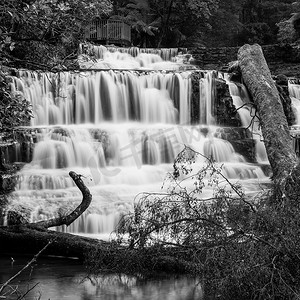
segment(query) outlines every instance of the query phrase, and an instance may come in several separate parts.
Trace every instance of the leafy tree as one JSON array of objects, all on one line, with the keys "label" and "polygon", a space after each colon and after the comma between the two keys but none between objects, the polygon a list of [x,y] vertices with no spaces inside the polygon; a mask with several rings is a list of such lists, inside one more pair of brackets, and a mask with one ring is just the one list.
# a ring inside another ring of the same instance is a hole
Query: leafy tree
[{"label": "leafy tree", "polygon": [[268,44],[277,42],[276,37],[278,30],[276,23],[281,20],[287,17],[291,14],[292,10],[292,0],[286,0],[280,1],[276,0],[260,1],[253,1],[245,0],[241,11],[241,15],[240,19],[243,25],[242,29],[238,35],[237,39],[239,42],[239,44],[248,43],[253,43]]},{"label": "leafy tree", "polygon": [[245,43],[253,43],[268,44],[277,42],[277,35],[278,29],[276,24],[282,20],[286,20],[294,10],[292,4],[294,0],[266,0],[262,1],[256,0],[244,0],[240,1],[236,0],[220,0],[218,9],[214,11],[209,21],[212,29],[203,29],[204,40],[204,44],[208,46],[232,46],[241,45]]},{"label": "leafy tree", "polygon": [[[10,87],[9,76],[4,70],[0,69],[0,135],[1,141],[5,142],[11,140],[15,138],[15,131],[19,126],[28,125],[30,120],[32,116],[31,106],[29,102],[24,98],[23,94],[18,92],[12,93]],[[5,170],[6,168],[3,163],[2,152],[0,148],[0,170]]]},{"label": "leafy tree", "polygon": [[[55,70],[61,70],[73,64],[76,57],[79,42],[83,40],[84,28],[93,18],[109,13],[111,9],[111,4],[109,0],[94,1],[86,0],[71,0],[67,1],[59,0],[3,0],[0,5],[0,63],[9,67],[24,67],[32,69]],[[8,140],[14,138],[14,133],[17,127],[23,125],[27,125],[31,116],[31,108],[28,102],[22,95],[17,93],[10,94],[9,75],[1,67],[0,74],[0,121],[0,132],[2,141]],[[2,158],[0,156],[0,168],[4,170]]]},{"label": "leafy tree", "polygon": [[111,4],[109,0],[93,1],[86,0],[82,1],[76,0],[63,1],[61,0],[44,0],[40,1],[26,0],[3,0],[0,5],[0,10],[2,17],[0,23],[0,49],[2,56],[6,58],[8,64],[15,63],[32,68],[38,68],[49,69],[57,65],[65,65],[68,58],[77,51],[79,42],[83,40],[84,28],[94,18],[110,12],[111,8]]},{"label": "leafy tree", "polygon": [[277,37],[279,42],[284,43],[292,43],[296,41],[300,36],[300,4],[296,2],[295,2],[293,6],[293,12],[292,16],[288,19],[285,19],[275,25],[279,26],[278,27],[278,33]]},{"label": "leafy tree", "polygon": [[[194,0],[182,1],[184,0],[169,0],[161,1],[151,0],[152,13],[159,30],[157,45],[159,47],[162,45],[169,46],[185,46],[190,42],[188,41],[196,38],[204,27],[208,25],[208,21],[211,16],[212,12],[216,10],[218,6],[218,0],[204,0],[200,1]],[[174,39],[177,45],[174,45]]]},{"label": "leafy tree", "polygon": [[202,39],[204,45],[209,46],[236,46],[237,43],[236,38],[237,34],[241,31],[243,25],[240,19],[240,14],[244,1],[228,0],[220,0],[218,9],[213,13],[209,21],[210,27],[203,31],[203,35]]},{"label": "leafy tree", "polygon": [[150,9],[148,0],[129,0],[125,1],[115,0],[114,3],[114,13],[109,18],[115,19],[119,19],[128,23],[131,25],[133,35],[132,36],[132,40],[133,44],[141,47],[146,46],[150,42],[149,38],[154,37],[158,29],[154,23],[153,25],[150,15]]},{"label": "leafy tree", "polygon": [[217,8],[218,0],[190,0],[186,1],[180,0],[163,0],[165,1],[150,0],[136,1],[138,0],[119,1],[115,0],[114,4],[115,12],[113,17],[122,17],[130,23],[137,36],[140,45],[145,44],[146,37],[152,46],[159,47],[172,47],[183,46],[185,42],[198,34],[202,27],[207,25],[212,12]]}]

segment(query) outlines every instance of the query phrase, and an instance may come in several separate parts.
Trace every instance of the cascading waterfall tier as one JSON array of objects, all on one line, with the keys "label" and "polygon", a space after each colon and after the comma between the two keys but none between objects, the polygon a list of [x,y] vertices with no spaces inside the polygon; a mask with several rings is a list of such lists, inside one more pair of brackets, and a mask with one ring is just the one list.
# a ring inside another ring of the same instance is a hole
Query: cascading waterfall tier
[{"label": "cascading waterfall tier", "polygon": [[[113,46],[107,46],[87,44],[81,44],[79,48],[79,63],[81,69],[115,69],[157,70],[170,70],[174,71],[180,69],[195,69],[195,67],[189,63],[192,59],[190,54],[186,53],[186,49],[180,49],[175,48],[165,49],[141,48],[136,47],[126,48],[120,48]],[[91,61],[90,57],[94,57]]]},{"label": "cascading waterfall tier", "polygon": [[87,43],[85,44],[80,44],[79,49],[80,54],[87,54],[93,56],[97,59],[106,59],[108,53],[116,53],[117,55],[128,54],[129,59],[138,57],[139,55],[146,54],[150,57],[153,55],[158,55],[162,60],[167,61],[175,61],[178,57],[179,52],[185,54],[187,51],[187,49],[169,48],[163,48],[159,49],[153,48],[146,48],[132,47],[128,48],[112,46],[95,45]]},{"label": "cascading waterfall tier", "polygon": [[[19,174],[19,181],[15,191],[10,196],[11,207],[30,211],[30,220],[35,221],[65,213],[75,207],[81,200],[81,194],[68,175],[69,170],[81,173],[93,196],[93,201],[87,212],[70,226],[59,230],[83,234],[106,234],[112,231],[122,215],[132,209],[134,196],[141,192],[159,191],[167,172],[172,170],[172,164],[177,154],[187,145],[224,165],[223,172],[228,178],[241,181],[253,191],[257,181],[262,182],[268,180],[259,166],[248,163],[244,157],[236,152],[229,142],[218,137],[217,127],[213,126],[214,122],[213,78],[212,73],[206,72],[199,84],[199,105],[194,106],[199,109],[200,125],[191,124],[192,107],[191,98],[191,71],[169,72],[157,72],[125,70],[118,70],[51,73],[40,73],[20,70],[18,76],[12,76],[12,90],[21,92],[32,103],[34,114],[30,128],[23,128],[31,133],[31,138],[34,145],[30,163],[26,164]],[[130,57],[129,65],[133,59],[139,59],[139,53]],[[209,197],[213,192],[208,189],[203,195]],[[196,165],[204,164],[201,158]],[[122,55],[120,51],[116,50],[117,55]]]},{"label": "cascading waterfall tier", "polygon": [[[249,97],[248,92],[246,88],[243,84],[239,83],[237,84],[229,80],[228,74],[225,74],[224,78],[229,86],[231,96],[233,100],[233,103],[238,110],[238,113],[243,127],[248,128],[251,132],[256,144],[256,159],[259,163],[268,164],[268,159],[265,147],[263,141],[262,133],[260,129],[260,122],[258,118],[256,110]],[[293,139],[294,145],[295,150],[298,156],[300,155],[300,144],[299,140],[300,124],[300,86],[297,80],[290,79],[288,82],[288,90],[292,108],[296,121],[291,128],[290,132]]]},{"label": "cascading waterfall tier", "polygon": [[157,73],[144,74],[127,71],[120,72],[116,71],[85,72],[75,73],[68,72],[54,73],[39,73],[27,71],[20,71],[18,77],[13,77],[12,89],[23,92],[24,96],[30,101],[33,107],[34,115],[31,125],[36,126],[83,124],[99,124],[105,122],[119,123],[133,121],[145,123],[190,124],[190,98],[191,88],[189,76],[189,72],[167,74]]}]

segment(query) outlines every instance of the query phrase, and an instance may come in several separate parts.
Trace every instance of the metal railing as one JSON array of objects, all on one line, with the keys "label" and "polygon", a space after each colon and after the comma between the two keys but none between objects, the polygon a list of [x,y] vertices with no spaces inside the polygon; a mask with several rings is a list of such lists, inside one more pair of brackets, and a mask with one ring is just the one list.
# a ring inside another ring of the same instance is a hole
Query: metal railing
[{"label": "metal railing", "polygon": [[122,21],[118,20],[100,20],[100,19],[91,22],[85,33],[85,39],[90,40],[99,41],[103,41],[106,43],[110,43],[131,44],[131,27],[127,24]]}]

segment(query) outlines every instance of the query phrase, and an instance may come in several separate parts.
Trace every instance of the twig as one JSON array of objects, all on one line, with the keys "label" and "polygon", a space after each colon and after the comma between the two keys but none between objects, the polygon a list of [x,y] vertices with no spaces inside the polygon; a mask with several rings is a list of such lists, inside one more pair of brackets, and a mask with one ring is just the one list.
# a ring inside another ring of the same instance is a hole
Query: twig
[{"label": "twig", "polygon": [[51,240],[35,255],[34,256],[22,269],[13,276],[6,281],[2,286],[0,289],[0,293],[4,290],[6,286],[10,284],[10,282],[14,280],[17,277],[26,269],[34,263],[42,252],[51,244],[52,244],[55,239]]},{"label": "twig", "polygon": [[30,288],[28,288],[26,292],[22,295],[17,298],[17,300],[19,300],[24,299],[26,295],[36,287],[39,283],[37,283]]}]

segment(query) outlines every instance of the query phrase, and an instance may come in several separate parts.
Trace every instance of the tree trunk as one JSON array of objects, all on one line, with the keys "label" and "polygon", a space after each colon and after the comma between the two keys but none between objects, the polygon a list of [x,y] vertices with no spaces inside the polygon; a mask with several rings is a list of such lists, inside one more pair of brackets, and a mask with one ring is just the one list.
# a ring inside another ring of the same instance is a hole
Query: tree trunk
[{"label": "tree trunk", "polygon": [[253,45],[245,45],[239,49],[238,54],[239,65],[242,75],[243,80],[249,91],[257,108],[259,116],[264,141],[268,157],[273,173],[273,180],[275,184],[276,192],[281,194],[282,198],[290,198],[300,194],[300,183],[298,159],[294,151],[288,125],[278,91],[272,78],[261,48],[258,44]]}]

